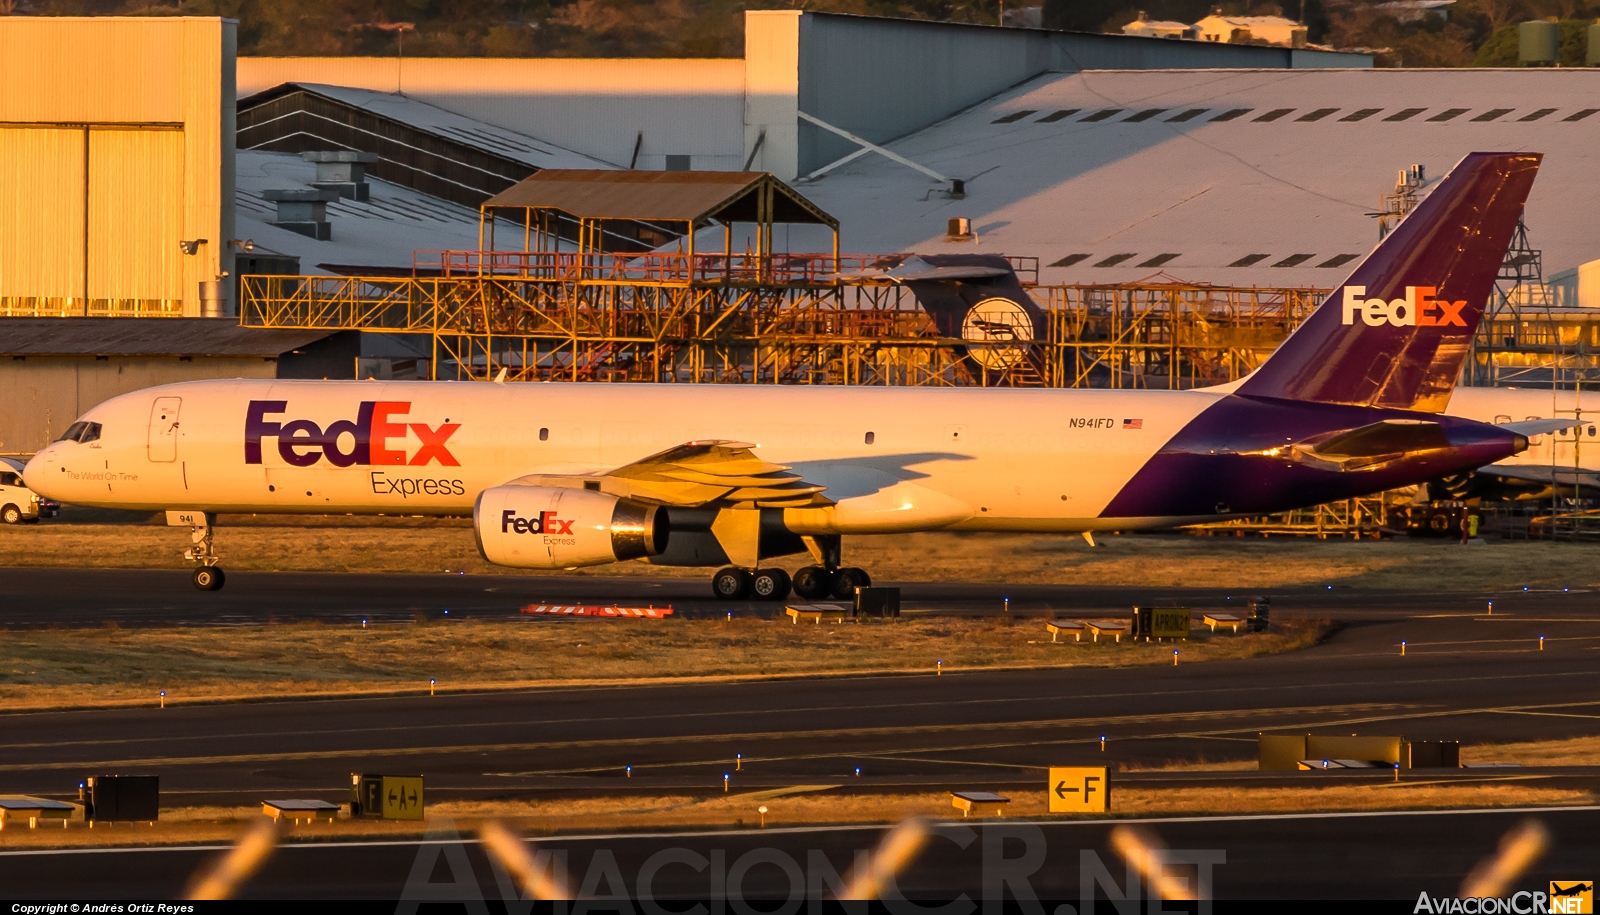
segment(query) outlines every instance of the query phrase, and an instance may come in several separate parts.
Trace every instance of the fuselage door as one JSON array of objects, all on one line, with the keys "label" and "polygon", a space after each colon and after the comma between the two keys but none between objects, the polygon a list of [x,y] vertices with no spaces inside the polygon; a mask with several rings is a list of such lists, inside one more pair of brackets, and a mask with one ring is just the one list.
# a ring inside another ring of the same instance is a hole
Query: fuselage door
[{"label": "fuselage door", "polygon": [[148,433],[148,457],[151,462],[172,462],[176,460],[176,445],[178,434],[181,397],[157,397],[153,404]]}]

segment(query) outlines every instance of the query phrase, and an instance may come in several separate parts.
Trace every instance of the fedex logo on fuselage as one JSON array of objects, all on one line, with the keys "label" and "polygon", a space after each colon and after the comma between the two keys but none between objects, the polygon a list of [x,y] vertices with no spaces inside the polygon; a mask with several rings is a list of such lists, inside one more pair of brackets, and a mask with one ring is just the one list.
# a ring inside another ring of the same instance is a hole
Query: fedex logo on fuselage
[{"label": "fedex logo on fuselage", "polygon": [[[362,401],[355,419],[336,420],[324,428],[313,421],[298,418],[284,423],[270,418],[285,413],[287,401],[249,401],[245,423],[245,464],[262,464],[262,439],[275,437],[280,458],[291,466],[308,467],[325,458],[335,467],[401,465],[422,466],[434,461],[443,466],[460,466],[445,444],[460,427],[459,423],[444,423],[434,428],[426,424],[393,421],[409,413],[411,402]],[[410,430],[422,444],[408,459],[405,441]]]},{"label": "fedex logo on fuselage", "polygon": [[1467,327],[1466,321],[1462,313],[1466,305],[1466,300],[1453,301],[1434,298],[1437,291],[1435,287],[1406,286],[1405,297],[1388,300],[1377,298],[1365,298],[1366,286],[1345,286],[1343,292],[1342,324],[1353,325],[1358,315],[1367,326],[1450,326]]},{"label": "fedex logo on fuselage", "polygon": [[502,512],[502,533],[535,534],[573,534],[572,526],[576,521],[559,519],[554,512],[546,511],[541,512],[534,518],[520,518],[515,510],[509,509]]}]

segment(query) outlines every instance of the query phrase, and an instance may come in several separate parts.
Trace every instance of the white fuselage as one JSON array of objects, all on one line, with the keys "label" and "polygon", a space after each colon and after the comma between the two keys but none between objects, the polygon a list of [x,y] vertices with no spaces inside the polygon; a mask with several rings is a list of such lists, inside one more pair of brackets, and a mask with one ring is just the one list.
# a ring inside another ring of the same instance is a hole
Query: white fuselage
[{"label": "white fuselage", "polygon": [[1510,387],[1459,387],[1454,390],[1446,414],[1497,425],[1539,419],[1585,419],[1578,427],[1557,433],[1531,436],[1527,450],[1495,463],[1507,466],[1600,467],[1600,399],[1600,392]]},{"label": "white fuselage", "polygon": [[81,419],[101,425],[97,441],[61,441],[41,451],[28,467],[28,484],[52,498],[77,504],[148,510],[284,513],[469,514],[480,491],[532,474],[599,474],[697,438],[752,442],[762,459],[793,467],[806,481],[827,486],[849,533],[927,529],[1074,531],[1179,523],[1187,519],[1100,519],[1101,512],[1137,471],[1190,420],[1226,394],[1215,389],[1185,392],[935,388],[229,380],[168,385],[123,395],[95,407]]}]

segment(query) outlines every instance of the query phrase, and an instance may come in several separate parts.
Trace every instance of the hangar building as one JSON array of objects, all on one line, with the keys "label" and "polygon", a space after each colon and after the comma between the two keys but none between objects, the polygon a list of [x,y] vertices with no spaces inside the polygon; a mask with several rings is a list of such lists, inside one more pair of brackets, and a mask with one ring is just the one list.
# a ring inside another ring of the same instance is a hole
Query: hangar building
[{"label": "hangar building", "polygon": [[0,318],[0,390],[6,393],[6,408],[0,412],[0,454],[30,454],[52,441],[88,408],[127,391],[160,384],[215,378],[319,378],[336,371],[350,372],[350,335],[323,331],[249,329],[228,321],[202,319],[136,320],[109,318]]},{"label": "hangar building", "polygon": [[225,306],[225,279],[233,269],[235,23],[217,18],[97,18],[0,16],[0,314],[84,316],[221,314]]},{"label": "hangar building", "polygon": [[[1600,69],[1526,69],[1517,70],[1093,71],[1042,75],[887,146],[892,152],[943,175],[964,179],[964,195],[953,195],[925,174],[880,155],[863,156],[799,187],[821,207],[840,218],[846,251],[1002,252],[1040,257],[1042,283],[1124,283],[1163,273],[1193,282],[1237,285],[1330,287],[1378,242],[1382,196],[1395,194],[1398,172],[1420,164],[1422,181],[1409,193],[1423,195],[1465,154],[1475,150],[1539,151],[1546,156],[1525,211],[1530,243],[1542,251],[1545,278],[1562,277],[1576,294],[1579,266],[1600,258],[1600,241],[1590,229],[1600,198]],[[948,238],[951,217],[971,218],[973,238]],[[1600,308],[1600,295],[1582,304]]]}]

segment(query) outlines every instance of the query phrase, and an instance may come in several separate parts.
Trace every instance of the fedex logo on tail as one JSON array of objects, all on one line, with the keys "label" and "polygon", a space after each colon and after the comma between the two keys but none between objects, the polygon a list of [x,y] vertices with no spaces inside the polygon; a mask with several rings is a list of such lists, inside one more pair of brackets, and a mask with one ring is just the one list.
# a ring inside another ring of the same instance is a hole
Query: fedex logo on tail
[{"label": "fedex logo on tail", "polygon": [[1345,286],[1343,292],[1342,324],[1353,325],[1358,316],[1368,326],[1449,326],[1466,327],[1467,323],[1462,313],[1466,305],[1466,300],[1435,299],[1437,288],[1426,286],[1407,286],[1404,298],[1389,300],[1378,298],[1366,298],[1366,286]]},{"label": "fedex logo on tail", "polygon": [[[434,427],[427,424],[394,421],[409,414],[411,402],[362,401],[355,419],[335,420],[325,428],[310,420],[298,419],[282,422],[268,417],[279,417],[286,412],[287,401],[250,401],[245,422],[245,464],[262,464],[262,439],[276,438],[279,456],[290,466],[308,467],[325,458],[335,467],[401,465],[420,466],[435,462],[444,466],[460,466],[445,444],[462,424],[447,422]],[[420,447],[408,455],[407,445],[408,431],[419,439]]]}]

